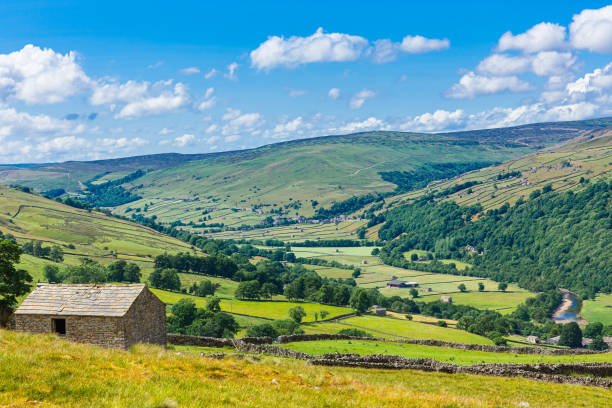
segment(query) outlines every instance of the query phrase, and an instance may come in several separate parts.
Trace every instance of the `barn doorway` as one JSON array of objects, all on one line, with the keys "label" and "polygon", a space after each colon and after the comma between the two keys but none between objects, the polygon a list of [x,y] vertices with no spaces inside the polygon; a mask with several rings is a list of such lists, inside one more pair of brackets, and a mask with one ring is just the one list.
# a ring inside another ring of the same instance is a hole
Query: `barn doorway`
[{"label": "barn doorway", "polygon": [[53,321],[53,331],[58,334],[61,335],[65,335],[66,333],[66,319],[52,319]]}]

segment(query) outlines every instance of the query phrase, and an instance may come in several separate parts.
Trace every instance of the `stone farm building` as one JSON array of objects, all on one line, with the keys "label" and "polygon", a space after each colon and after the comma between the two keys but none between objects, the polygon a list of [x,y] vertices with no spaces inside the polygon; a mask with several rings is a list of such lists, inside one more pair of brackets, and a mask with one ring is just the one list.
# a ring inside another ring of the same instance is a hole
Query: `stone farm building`
[{"label": "stone farm building", "polygon": [[387,287],[392,288],[412,288],[417,287],[420,285],[416,282],[408,282],[401,280],[392,280],[388,282],[387,283]]},{"label": "stone farm building", "polygon": [[15,330],[39,333],[55,332],[69,340],[101,346],[128,349],[132,344],[141,343],[166,344],[166,305],[160,300],[143,284],[104,285],[98,284],[53,284],[39,283],[15,312]]}]

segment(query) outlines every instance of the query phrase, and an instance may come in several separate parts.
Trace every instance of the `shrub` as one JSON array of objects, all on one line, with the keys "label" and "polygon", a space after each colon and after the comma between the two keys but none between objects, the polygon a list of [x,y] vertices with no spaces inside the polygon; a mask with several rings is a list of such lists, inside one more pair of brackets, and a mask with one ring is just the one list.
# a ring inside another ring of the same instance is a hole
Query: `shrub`
[{"label": "shrub", "polygon": [[374,337],[371,334],[366,332],[366,331],[355,328],[346,328],[348,329],[343,329],[338,332],[338,334],[356,337],[370,338]]}]

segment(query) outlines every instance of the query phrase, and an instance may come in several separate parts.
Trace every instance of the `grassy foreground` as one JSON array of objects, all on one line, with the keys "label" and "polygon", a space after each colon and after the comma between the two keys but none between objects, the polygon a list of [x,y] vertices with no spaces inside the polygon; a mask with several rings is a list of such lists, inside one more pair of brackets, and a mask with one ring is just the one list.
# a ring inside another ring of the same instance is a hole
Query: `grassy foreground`
[{"label": "grassy foreground", "polygon": [[612,391],[598,388],[546,383],[517,378],[513,379],[464,375],[455,375],[404,370],[395,371],[318,367],[302,362],[272,358],[236,357],[214,360],[185,352],[181,353],[152,346],[137,346],[128,352],[95,348],[90,346],[70,343],[50,335],[41,336],[0,331],[0,406],[75,407],[258,407],[266,406],[301,407],[513,407],[525,402],[531,407],[604,407],[612,398]]}]

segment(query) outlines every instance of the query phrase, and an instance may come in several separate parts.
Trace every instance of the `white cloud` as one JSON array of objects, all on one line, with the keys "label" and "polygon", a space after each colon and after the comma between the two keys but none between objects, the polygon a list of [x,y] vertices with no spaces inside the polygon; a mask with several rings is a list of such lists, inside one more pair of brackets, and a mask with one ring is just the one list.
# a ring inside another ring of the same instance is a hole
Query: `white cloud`
[{"label": "white cloud", "polygon": [[524,56],[510,56],[503,54],[494,54],[481,61],[477,67],[478,72],[486,75],[497,76],[504,76],[521,74],[529,70],[531,65],[531,58]]},{"label": "white cloud", "polygon": [[55,119],[47,115],[41,114],[34,115],[24,112],[19,112],[13,108],[0,109],[0,135],[4,136],[8,136],[17,134],[21,136],[41,135],[50,134],[83,133],[86,129],[85,125],[76,123],[72,121]]},{"label": "white cloud", "polygon": [[583,10],[580,14],[574,15],[573,22],[569,25],[570,39],[572,46],[578,49],[587,49],[591,51],[603,53],[612,53],[612,5],[607,6],[597,10],[589,9]]},{"label": "white cloud", "polygon": [[280,66],[291,68],[304,64],[317,62],[344,61],[352,61],[357,59],[368,44],[368,40],[362,37],[340,33],[324,33],[321,27],[315,33],[307,37],[294,36],[287,38],[276,36],[271,36],[256,49],[250,52],[251,64],[254,68],[268,70]]},{"label": "white cloud", "polygon": [[297,135],[303,135],[303,128],[310,129],[312,125],[304,122],[303,118],[301,116],[293,119],[284,123],[277,124],[273,129],[274,137],[282,137],[286,136],[290,134]]},{"label": "white cloud", "polygon": [[149,142],[139,137],[129,139],[125,137],[122,137],[117,139],[109,138],[98,139],[97,142],[98,146],[106,149],[110,149],[111,151],[144,146]]},{"label": "white cloud", "polygon": [[529,91],[532,87],[527,83],[515,76],[505,76],[491,77],[478,75],[473,72],[469,72],[460,79],[459,83],[453,85],[446,93],[447,97],[459,99],[473,98],[477,96],[494,94],[507,91],[515,93]]},{"label": "white cloud", "polygon": [[188,145],[193,144],[196,140],[195,136],[192,134],[184,134],[183,136],[177,137],[174,140],[174,144],[179,147],[184,147]]},{"label": "white cloud", "polygon": [[408,53],[412,54],[429,52],[448,48],[450,44],[449,40],[429,39],[422,36],[407,36],[399,43],[393,42],[389,39],[380,39],[370,43],[365,37],[340,33],[325,33],[321,27],[315,33],[307,37],[292,36],[287,39],[277,36],[271,36],[250,54],[252,67],[267,70],[281,66],[288,68],[294,68],[303,64],[319,62],[340,62],[353,61],[363,56],[371,55],[374,62],[381,63],[392,61],[396,59],[399,53]]},{"label": "white cloud", "polygon": [[370,117],[366,119],[367,120],[350,122],[344,125],[337,129],[338,132],[345,133],[349,133],[360,132],[370,130],[379,130],[385,127],[385,125],[383,121],[374,117]]},{"label": "white cloud", "polygon": [[188,68],[181,69],[180,72],[181,74],[186,75],[193,75],[198,74],[200,73],[200,69],[196,67],[186,67]]},{"label": "white cloud", "polygon": [[330,99],[337,100],[340,96],[340,90],[337,88],[331,88],[328,92],[328,96]]},{"label": "white cloud", "polygon": [[569,52],[562,53],[554,51],[547,51],[545,52],[541,52],[535,55],[532,60],[532,69],[535,74],[541,76],[559,76],[564,75],[575,67],[577,60],[578,59]]},{"label": "white cloud", "polygon": [[235,62],[233,62],[227,66],[228,73],[224,74],[225,79],[226,78],[232,80],[237,80],[238,78],[236,74],[236,72],[239,66],[240,65]]},{"label": "white cloud", "polygon": [[220,137],[218,136],[212,136],[205,139],[203,140],[208,144],[212,144],[220,140]]},{"label": "white cloud", "polygon": [[251,134],[261,127],[265,122],[262,116],[258,113],[242,113],[240,110],[228,108],[226,112],[221,118],[226,122],[221,129],[221,134],[227,136],[238,135],[244,133],[251,133]]},{"label": "white cloud", "polygon": [[220,72],[214,68],[213,68],[204,75],[205,79],[209,79],[215,76]]},{"label": "white cloud", "polygon": [[212,124],[208,126],[208,127],[205,131],[205,133],[209,134],[215,132],[219,130],[219,126],[216,124]]},{"label": "white cloud", "polygon": [[407,35],[409,36],[404,37],[401,43],[400,47],[401,51],[412,54],[419,53],[423,53],[441,50],[450,48],[450,41],[447,39],[429,39],[419,35],[413,36]]},{"label": "white cloud", "polygon": [[201,111],[203,111],[212,108],[216,103],[216,97],[213,96],[214,90],[215,89],[211,87],[206,90],[204,97],[204,99],[197,108]]},{"label": "white cloud", "polygon": [[542,51],[558,50],[566,47],[565,39],[566,35],[566,28],[558,24],[544,22],[536,25],[531,28],[524,33],[519,34],[515,36],[509,31],[503,34],[498,43],[497,49],[500,51],[515,50],[531,53]]},{"label": "white cloud", "polygon": [[376,93],[376,92],[367,89],[363,89],[352,97],[349,103],[350,108],[353,109],[357,109],[361,108],[366,100],[375,97]]},{"label": "white cloud", "polygon": [[161,130],[160,130],[159,134],[162,135],[167,135],[171,133],[174,133],[172,132],[174,131],[169,129],[165,127]]},{"label": "white cloud", "polygon": [[400,129],[404,130],[419,131],[424,131],[428,132],[461,128],[464,124],[466,115],[463,110],[458,109],[454,111],[438,110],[433,113],[427,113],[414,117],[401,125]]},{"label": "white cloud", "polygon": [[109,83],[96,84],[94,91],[90,99],[91,105],[98,105],[107,104],[113,109],[115,104],[120,103],[125,104],[115,116],[115,118],[130,119],[148,115],[152,115],[171,112],[184,107],[189,103],[190,97],[184,84],[178,82],[172,87],[173,81],[169,80],[167,81],[159,81],[153,84],[146,82],[129,81],[123,84],[118,84],[113,82]]},{"label": "white cloud", "polygon": [[18,51],[7,54],[0,54],[0,101],[11,99],[22,101],[32,105],[37,104],[48,104],[61,102],[85,89],[90,84],[90,80],[76,61],[76,54],[72,51],[66,54],[57,53],[51,49],[42,49],[30,44]]},{"label": "white cloud", "polygon": [[612,62],[603,68],[598,68],[573,82],[567,84],[566,91],[568,99],[572,101],[583,101],[589,99],[599,99],[603,98],[604,101],[612,98]]}]

